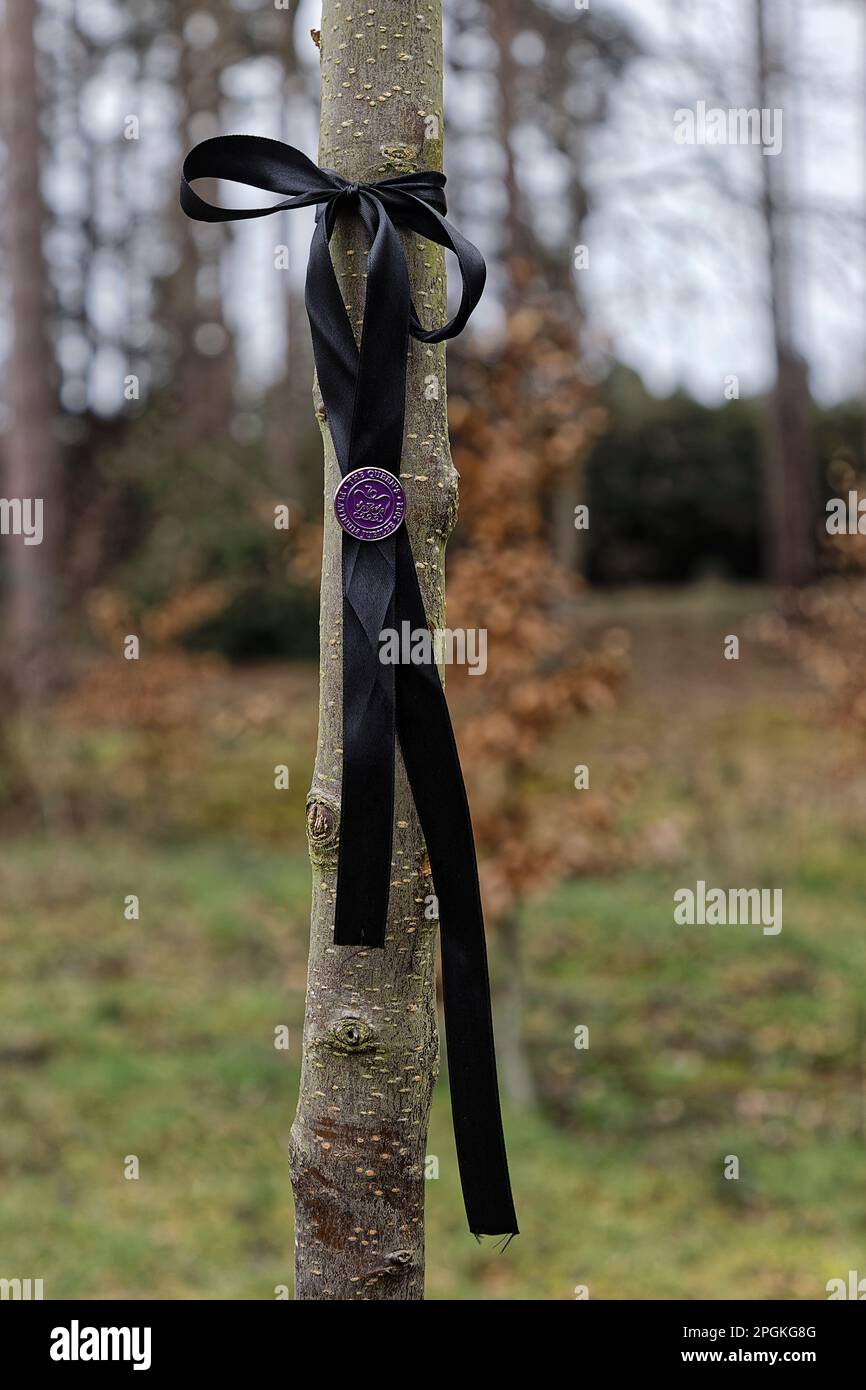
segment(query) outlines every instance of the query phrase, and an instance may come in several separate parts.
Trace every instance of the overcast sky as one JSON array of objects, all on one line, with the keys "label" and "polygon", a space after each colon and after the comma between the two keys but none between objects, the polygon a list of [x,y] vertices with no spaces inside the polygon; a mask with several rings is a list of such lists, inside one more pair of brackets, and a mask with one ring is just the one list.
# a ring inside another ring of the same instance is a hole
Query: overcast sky
[{"label": "overcast sky", "polygon": [[[772,378],[763,226],[754,209],[764,155],[753,145],[703,146],[680,144],[674,138],[676,110],[754,104],[753,0],[590,0],[596,11],[612,11],[630,20],[645,52],[612,95],[611,117],[586,150],[594,210],[582,237],[589,249],[589,267],[578,272],[588,315],[588,341],[594,355],[625,360],[660,395],[682,386],[710,404],[720,402],[728,376],[738,375],[743,396],[761,392]],[[861,0],[771,0],[771,10],[784,24],[786,50],[795,73],[782,102],[783,161],[792,200],[804,210],[792,227],[797,259],[796,311],[798,343],[810,362],[813,390],[825,402],[862,392],[866,371],[864,212],[866,208],[866,4]],[[124,41],[123,8],[113,0],[94,0],[85,13],[98,20],[103,42],[116,22],[117,42],[81,101],[88,135],[109,145],[130,109],[141,107],[142,139],[129,147],[124,205],[137,204],[143,214],[173,192],[182,151],[176,111],[156,54],[147,84],[136,84],[136,55]],[[288,280],[302,284],[313,215],[307,211],[233,225],[222,272],[228,314],[236,331],[244,379],[253,391],[280,376],[285,358],[285,272],[274,267],[274,247],[285,242],[292,252]],[[223,75],[224,107],[206,134],[242,130],[289,140],[314,155],[317,137],[315,108],[307,101],[286,102],[281,66],[274,60],[256,59],[235,66]],[[107,335],[136,310],[129,264],[109,243],[90,277],[89,305]],[[47,179],[55,209],[68,209],[91,195],[77,173],[68,125],[54,136],[55,165]],[[108,412],[120,407],[124,363],[118,349],[104,346],[90,375],[90,403]],[[530,132],[522,132],[523,174],[548,201],[555,224],[560,168],[540,158]],[[294,17],[299,51],[314,86],[319,58],[307,32],[319,24],[320,0],[300,0]],[[96,213],[109,233],[118,198],[108,175]],[[205,4],[188,26],[188,41],[206,46],[212,26]],[[466,232],[494,249],[495,229],[482,213]],[[450,99],[461,122],[472,122],[472,99],[452,86]],[[495,283],[476,319],[480,328],[496,326]],[[70,360],[88,349],[70,334],[60,352]],[[261,199],[231,186],[224,198],[237,204]],[[521,61],[533,61],[532,36],[520,35]],[[47,16],[67,13],[67,0],[46,0]],[[48,48],[62,46],[62,23],[57,40],[45,31]],[[570,228],[556,229],[567,246]],[[266,0],[242,0],[252,9]],[[569,0],[546,1],[570,9]]]},{"label": "overcast sky", "polygon": [[[754,197],[763,156],[749,146],[700,148],[675,143],[673,112],[704,100],[717,105],[711,79],[716,73],[724,88],[724,105],[752,105],[750,78],[753,62],[753,0],[605,0],[605,6],[629,16],[650,53],[615,98],[614,118],[591,152],[593,181],[600,207],[590,227],[591,268],[583,280],[597,332],[660,393],[681,384],[707,401],[718,401],[725,375],[738,373],[744,396],[766,387],[772,368],[761,252],[763,228],[745,204],[739,207],[700,173],[709,161],[746,199]],[[860,0],[774,0],[773,13],[783,21],[789,55],[796,71],[782,102],[783,158],[793,201],[812,210],[798,219],[794,232],[800,275],[796,290],[798,345],[810,361],[814,391],[826,401],[862,391],[866,368],[863,223],[866,120],[866,8]]]},{"label": "overcast sky", "polygon": [[[580,272],[594,346],[635,366],[653,391],[663,394],[682,386],[709,403],[720,402],[726,377],[737,374],[743,396],[760,392],[770,383],[773,367],[768,325],[763,224],[754,210],[765,155],[753,146],[690,146],[675,142],[674,113],[703,101],[710,107],[754,105],[754,0],[589,0],[596,9],[619,13],[632,24],[646,53],[613,97],[611,119],[589,148],[589,177],[596,208],[585,234],[590,266]],[[861,0],[774,0],[770,7],[782,30],[792,77],[781,99],[782,154],[791,200],[804,209],[792,229],[799,271],[795,302],[798,344],[811,363],[813,390],[825,402],[862,392],[866,371],[866,247],[862,230],[866,205],[866,7]],[[302,0],[297,26],[303,35],[321,11],[317,0]],[[542,185],[547,172],[533,164],[526,173]]]}]

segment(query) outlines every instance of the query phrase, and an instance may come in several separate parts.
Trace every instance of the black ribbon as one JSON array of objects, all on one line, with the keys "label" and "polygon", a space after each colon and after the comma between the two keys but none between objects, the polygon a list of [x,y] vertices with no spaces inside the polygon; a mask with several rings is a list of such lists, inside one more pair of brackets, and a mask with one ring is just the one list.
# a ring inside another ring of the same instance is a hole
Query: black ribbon
[{"label": "black ribbon", "polygon": [[[408,534],[404,526],[380,542],[360,541],[343,532],[343,755],[335,944],[384,946],[390,882],[393,826],[395,738],[399,742],[427,848],[439,908],[448,1066],[457,1152],[469,1226],[474,1234],[517,1234],[499,1106],[485,938],[471,819],[453,732],[436,661],[394,665],[379,661],[382,629],[425,631],[428,624]],[[487,270],[480,252],[446,221],[445,176],[426,170],[359,185],[314,164],[296,148],[265,138],[233,135],[201,142],[184,160],[180,205],[191,218],[211,222],[251,218],[316,204],[316,228],[311,242],[305,297],[320,388],[341,475],[370,465],[400,476],[409,336],[433,344],[460,333],[482,294]],[[399,227],[408,229],[454,252],[462,278],[461,306],[445,326],[425,330],[414,308]],[[362,335],[358,347],[333,267],[328,245],[340,215],[359,214],[370,240]],[[208,204],[191,188],[192,181],[205,177],[224,179],[289,196],[268,207],[230,209]]]}]

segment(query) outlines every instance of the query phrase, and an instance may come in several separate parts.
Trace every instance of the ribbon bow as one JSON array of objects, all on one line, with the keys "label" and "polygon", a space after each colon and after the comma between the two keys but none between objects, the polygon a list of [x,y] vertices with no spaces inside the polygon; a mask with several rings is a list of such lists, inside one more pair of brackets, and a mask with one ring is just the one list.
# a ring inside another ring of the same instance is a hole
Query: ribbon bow
[{"label": "ribbon bow", "polygon": [[[469,1229],[476,1234],[517,1234],[499,1106],[484,929],[471,820],[456,745],[439,673],[428,642],[426,660],[395,666],[379,661],[379,641],[384,628],[425,632],[429,628],[407,530],[402,526],[381,540],[358,539],[344,528],[342,539],[343,601],[343,752],[334,944],[384,946],[391,872],[395,745],[397,736],[426,844],[439,905],[444,1003],[454,1130]],[[437,343],[460,333],[482,294],[487,270],[480,252],[446,221],[445,177],[436,171],[408,173],[373,183],[350,182],[334,171],[319,168],[297,149],[270,139],[236,135],[208,139],[194,148],[184,162],[180,194],[182,209],[193,219],[215,222],[256,217],[316,204],[316,228],[311,242],[305,294],[318,380],[342,478],[362,468],[384,470],[397,490],[403,442],[408,339]],[[462,297],[455,316],[440,328],[424,329],[413,306],[405,254],[397,228],[406,228],[455,252],[462,279]],[[331,261],[329,243],[341,212],[359,213],[370,241],[362,335],[358,346]],[[230,209],[206,203],[190,185],[202,176],[220,178],[289,196],[268,207]]]}]

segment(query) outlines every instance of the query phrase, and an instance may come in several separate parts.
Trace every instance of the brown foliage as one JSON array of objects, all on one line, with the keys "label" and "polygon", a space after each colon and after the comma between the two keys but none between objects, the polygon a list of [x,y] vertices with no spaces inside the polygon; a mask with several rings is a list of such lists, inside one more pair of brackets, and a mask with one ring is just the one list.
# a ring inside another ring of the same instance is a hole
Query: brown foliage
[{"label": "brown foliage", "polygon": [[[830,718],[854,725],[866,735],[866,649],[862,640],[866,621],[866,535],[830,535],[822,533],[820,542],[826,578],[808,589],[786,595],[782,613],[766,614],[759,626],[759,636],[794,658],[811,674],[823,695],[819,718]],[[862,497],[866,492],[866,477],[858,473],[851,459],[839,455],[831,464],[829,477],[835,494],[846,499],[850,490]]]},{"label": "brown foliage", "polygon": [[488,668],[482,676],[456,675],[448,681],[458,688],[460,743],[472,800],[488,913],[495,920],[510,912],[518,901],[556,876],[595,863],[600,841],[611,832],[611,809],[590,792],[575,792],[567,753],[548,790],[544,785],[543,757],[553,735],[577,715],[610,706],[624,673],[627,641],[623,633],[609,632],[595,651],[579,650],[573,617],[580,583],[556,561],[551,540],[551,516],[557,487],[577,490],[579,461],[605,420],[579,375],[579,353],[574,326],[547,297],[520,308],[510,317],[504,338],[493,354],[463,363],[459,388],[449,403],[455,463],[461,475],[461,522],[449,567],[448,626],[488,629]]}]

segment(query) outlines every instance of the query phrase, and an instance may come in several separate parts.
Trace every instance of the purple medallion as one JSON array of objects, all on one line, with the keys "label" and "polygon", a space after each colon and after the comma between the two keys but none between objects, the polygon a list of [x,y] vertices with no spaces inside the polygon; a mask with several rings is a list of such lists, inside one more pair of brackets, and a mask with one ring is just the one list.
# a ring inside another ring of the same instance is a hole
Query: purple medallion
[{"label": "purple medallion", "polygon": [[343,529],[356,539],[375,542],[385,539],[396,531],[402,523],[405,515],[405,494],[397,478],[386,470],[374,466],[354,470],[343,478],[335,494],[334,505],[337,518]]}]

